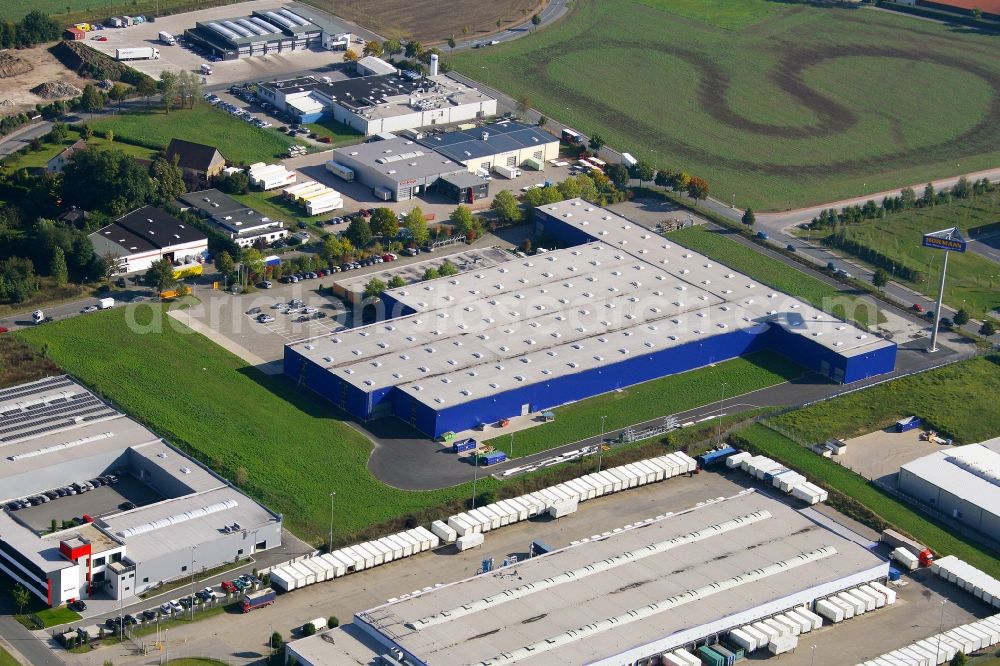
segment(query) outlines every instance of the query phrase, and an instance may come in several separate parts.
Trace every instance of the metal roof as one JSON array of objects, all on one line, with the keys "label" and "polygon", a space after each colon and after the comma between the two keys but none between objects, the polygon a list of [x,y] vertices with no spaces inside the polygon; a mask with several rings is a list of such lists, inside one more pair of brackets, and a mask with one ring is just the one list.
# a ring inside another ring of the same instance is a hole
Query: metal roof
[{"label": "metal roof", "polygon": [[388,176],[399,182],[443,174],[465,171],[463,166],[417,144],[403,137],[355,145],[345,148],[334,150],[332,159],[348,167],[358,164]]},{"label": "metal roof", "polygon": [[745,275],[673,243],[602,208],[578,200],[541,207],[566,216],[599,240],[486,268],[386,291],[390,299],[415,310],[415,314],[293,343],[290,347],[365,392],[394,385],[435,409],[452,406],[528,383],[541,382],[735,330],[748,330],[765,325],[778,325],[848,357],[891,344],[787,295],[757,283]]},{"label": "metal roof", "polygon": [[523,149],[543,146],[549,143],[558,142],[558,138],[534,126],[514,121],[503,121],[469,130],[430,135],[420,139],[420,143],[435,150],[449,158],[462,163],[470,160]]},{"label": "metal roof", "polygon": [[995,439],[981,444],[972,444],[939,451],[904,464],[901,468],[948,493],[1000,518],[1000,452]]},{"label": "metal roof", "polygon": [[[770,615],[773,608],[849,579],[883,576],[887,565],[869,551],[776,500],[752,492],[721,500],[504,568],[447,585],[357,614],[355,619],[424,662],[445,666],[464,664],[581,664],[614,657],[655,641],[677,639],[677,644],[726,629],[730,624]],[[291,644],[317,666],[338,663],[337,647],[317,636]]]}]

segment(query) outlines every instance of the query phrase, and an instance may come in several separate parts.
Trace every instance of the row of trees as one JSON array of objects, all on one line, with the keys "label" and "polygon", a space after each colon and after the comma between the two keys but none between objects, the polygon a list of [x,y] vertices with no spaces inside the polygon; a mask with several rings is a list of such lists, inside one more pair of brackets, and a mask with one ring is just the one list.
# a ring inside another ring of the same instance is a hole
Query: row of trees
[{"label": "row of trees", "polygon": [[30,47],[36,44],[54,41],[59,39],[61,32],[58,22],[43,12],[36,10],[32,10],[16,23],[6,20],[0,21],[0,48],[4,49]]}]

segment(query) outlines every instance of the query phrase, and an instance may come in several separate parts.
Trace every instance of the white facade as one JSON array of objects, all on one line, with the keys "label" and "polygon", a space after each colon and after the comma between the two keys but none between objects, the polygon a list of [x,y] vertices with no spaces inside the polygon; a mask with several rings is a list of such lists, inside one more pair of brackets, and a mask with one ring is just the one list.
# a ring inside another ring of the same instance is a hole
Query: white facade
[{"label": "white facade", "polygon": [[183,264],[192,264],[197,263],[197,258],[205,255],[208,249],[207,238],[202,240],[178,245],[169,245],[163,248],[155,248],[138,252],[131,252],[119,245],[95,233],[90,236],[95,252],[99,257],[111,253],[117,257],[117,274],[124,274],[145,271],[155,262],[166,257],[171,257],[174,261],[183,260]]}]

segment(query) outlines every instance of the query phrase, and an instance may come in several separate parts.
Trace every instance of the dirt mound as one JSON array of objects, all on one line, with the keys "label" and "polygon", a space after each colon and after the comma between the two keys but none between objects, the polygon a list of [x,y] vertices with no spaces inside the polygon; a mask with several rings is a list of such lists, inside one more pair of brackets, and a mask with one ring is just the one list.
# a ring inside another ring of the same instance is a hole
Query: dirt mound
[{"label": "dirt mound", "polygon": [[10,53],[0,53],[0,78],[4,78],[16,76],[29,72],[33,69],[31,64],[17,57]]},{"label": "dirt mound", "polygon": [[50,100],[70,98],[80,95],[82,91],[78,88],[72,85],[62,82],[46,82],[31,89],[31,92],[44,99]]}]

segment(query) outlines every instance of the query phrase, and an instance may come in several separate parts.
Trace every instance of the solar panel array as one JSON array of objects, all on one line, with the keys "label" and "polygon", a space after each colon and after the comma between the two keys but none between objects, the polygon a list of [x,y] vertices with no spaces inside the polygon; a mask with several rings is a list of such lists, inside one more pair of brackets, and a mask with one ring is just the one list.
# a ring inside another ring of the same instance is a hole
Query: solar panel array
[{"label": "solar panel array", "polygon": [[71,392],[80,388],[65,376],[46,379],[0,392],[0,443],[10,443],[31,438],[52,431],[64,429],[78,424],[116,416],[118,412],[88,391]]}]

